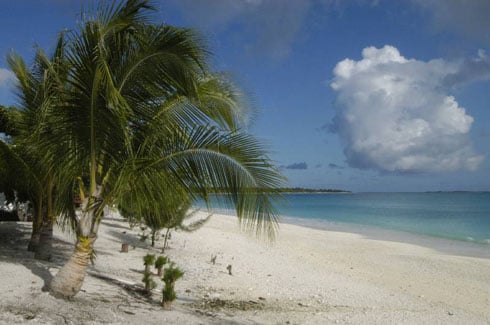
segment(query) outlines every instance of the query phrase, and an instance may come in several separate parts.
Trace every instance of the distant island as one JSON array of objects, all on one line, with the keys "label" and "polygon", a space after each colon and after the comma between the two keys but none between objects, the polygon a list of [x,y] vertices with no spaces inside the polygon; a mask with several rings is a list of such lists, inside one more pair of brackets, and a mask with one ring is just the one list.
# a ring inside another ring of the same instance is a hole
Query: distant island
[{"label": "distant island", "polygon": [[423,193],[489,193],[490,191],[490,190],[440,190],[436,191],[426,191]]},{"label": "distant island", "polygon": [[[345,190],[337,189],[317,189],[297,187],[284,187],[278,188],[273,190],[274,193],[293,194],[297,193],[300,194],[302,193],[305,194],[349,194],[353,192]],[[228,191],[222,188],[214,189],[210,189],[210,192],[214,194],[228,194]],[[271,192],[271,189],[263,188],[261,189],[255,189],[259,192]]]},{"label": "distant island", "polygon": [[280,187],[279,192],[284,193],[329,193],[333,194],[340,193],[353,193],[350,191],[338,189],[315,189],[298,187],[294,187],[292,188],[281,188]]}]

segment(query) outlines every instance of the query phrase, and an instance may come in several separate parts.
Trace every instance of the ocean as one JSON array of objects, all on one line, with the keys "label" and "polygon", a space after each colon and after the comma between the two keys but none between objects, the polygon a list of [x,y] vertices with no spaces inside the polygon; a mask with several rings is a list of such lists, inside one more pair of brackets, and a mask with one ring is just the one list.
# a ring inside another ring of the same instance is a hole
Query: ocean
[{"label": "ocean", "polygon": [[279,213],[284,217],[284,221],[319,228],[328,228],[329,224],[336,224],[369,226],[431,236],[457,240],[481,243],[490,245],[490,192],[433,192],[429,193],[363,193],[341,194],[288,194],[284,195],[286,203],[279,207]]}]

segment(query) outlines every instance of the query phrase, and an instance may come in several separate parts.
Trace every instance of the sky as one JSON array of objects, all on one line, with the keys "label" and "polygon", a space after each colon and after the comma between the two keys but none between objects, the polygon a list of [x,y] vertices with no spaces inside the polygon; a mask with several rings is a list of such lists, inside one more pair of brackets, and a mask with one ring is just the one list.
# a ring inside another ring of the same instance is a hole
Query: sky
[{"label": "sky", "polygon": [[[203,0],[160,0],[153,3],[158,10],[153,17],[155,22],[195,28],[199,30],[212,54],[211,59],[214,70],[229,73],[249,97],[254,113],[247,129],[265,143],[272,159],[288,179],[289,186],[344,189],[359,192],[406,191],[490,190],[490,19],[490,0]],[[53,49],[58,31],[75,28],[82,7],[89,7],[94,1],[64,0],[0,1],[0,105],[16,105],[13,89],[15,81],[8,69],[5,58],[13,50],[30,62],[38,45],[49,52]]]}]

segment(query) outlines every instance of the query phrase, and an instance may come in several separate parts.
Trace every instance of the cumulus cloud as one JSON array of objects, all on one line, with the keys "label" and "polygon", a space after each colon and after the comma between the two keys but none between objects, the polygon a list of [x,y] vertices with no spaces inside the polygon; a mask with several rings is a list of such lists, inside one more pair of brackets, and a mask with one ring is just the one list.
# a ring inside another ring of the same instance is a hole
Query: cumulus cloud
[{"label": "cumulus cloud", "polygon": [[300,170],[304,170],[308,169],[308,167],[307,163],[303,162],[298,162],[300,163],[295,163],[285,166],[280,166],[285,169]]},{"label": "cumulus cloud", "polygon": [[14,74],[9,70],[1,68],[0,69],[0,87],[5,87],[9,85],[14,82],[15,78]]},{"label": "cumulus cloud", "polygon": [[202,0],[198,1],[192,0],[176,0],[172,2],[179,8],[186,19],[190,23],[206,29],[220,30],[232,27],[241,31],[247,31],[252,36],[244,42],[246,49],[253,52],[260,52],[275,58],[282,58],[288,55],[295,40],[302,27],[313,1],[311,0],[294,1],[272,0]]},{"label": "cumulus cloud", "polygon": [[362,59],[358,61],[346,59],[338,63],[334,69],[334,78],[330,86],[338,93],[335,103],[335,114],[331,129],[340,136],[348,164],[353,167],[393,172],[418,172],[451,171],[460,169],[475,170],[484,158],[473,151],[469,138],[469,133],[473,120],[450,94],[452,87],[467,82],[490,78],[490,61],[482,52],[477,59],[450,62],[440,59],[426,62],[403,57],[396,47],[386,46],[382,48],[369,47],[362,50]]}]

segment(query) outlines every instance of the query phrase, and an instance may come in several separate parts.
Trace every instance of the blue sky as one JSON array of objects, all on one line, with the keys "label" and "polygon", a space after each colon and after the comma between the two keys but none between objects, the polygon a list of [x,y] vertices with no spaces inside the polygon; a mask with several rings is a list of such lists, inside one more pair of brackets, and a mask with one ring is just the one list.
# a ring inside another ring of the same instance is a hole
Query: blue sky
[{"label": "blue sky", "polygon": [[[207,40],[215,70],[230,72],[243,89],[249,93],[257,113],[249,129],[266,143],[274,160],[288,178],[291,186],[322,188],[339,188],[357,191],[426,191],[449,190],[490,190],[490,19],[490,1],[481,0],[380,0],[376,1],[352,0],[163,0],[154,2],[159,11],[154,21],[198,28]],[[4,59],[12,48],[30,61],[34,53],[36,44],[48,51],[54,46],[57,34],[62,28],[74,28],[82,6],[93,2],[53,0],[2,2],[0,15],[0,104],[16,104],[12,91],[12,81]]]}]

